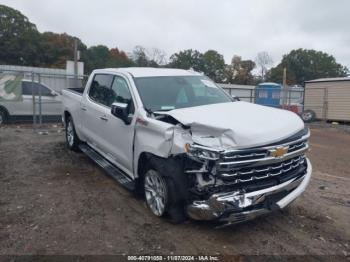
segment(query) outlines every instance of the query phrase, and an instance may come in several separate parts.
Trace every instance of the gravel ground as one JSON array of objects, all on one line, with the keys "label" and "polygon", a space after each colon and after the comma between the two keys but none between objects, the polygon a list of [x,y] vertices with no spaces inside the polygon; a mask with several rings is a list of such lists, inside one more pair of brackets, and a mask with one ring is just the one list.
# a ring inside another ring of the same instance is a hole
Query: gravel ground
[{"label": "gravel ground", "polygon": [[349,259],[350,249],[350,192],[350,133],[341,130],[330,128],[312,128],[311,149],[309,153],[314,169],[312,181],[305,193],[288,208],[243,224],[218,229],[211,223],[189,221],[179,225],[173,225],[152,216],[145,206],[144,201],[122,188],[118,183],[106,176],[102,170],[82,154],[68,151],[65,146],[63,132],[59,126],[46,127],[49,133],[37,134],[28,125],[0,127],[0,255],[27,254],[72,254],[76,255],[101,254],[195,254],[304,255],[317,256],[318,260],[327,260],[329,255],[337,255],[337,259]]}]

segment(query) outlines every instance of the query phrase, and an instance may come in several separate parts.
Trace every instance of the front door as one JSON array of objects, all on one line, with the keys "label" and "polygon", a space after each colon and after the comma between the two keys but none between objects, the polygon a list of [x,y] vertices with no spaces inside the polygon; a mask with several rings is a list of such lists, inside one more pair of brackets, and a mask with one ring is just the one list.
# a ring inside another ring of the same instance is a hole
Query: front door
[{"label": "front door", "polygon": [[82,108],[83,131],[88,143],[121,169],[132,177],[133,171],[133,149],[134,127],[134,120],[131,124],[127,125],[120,119],[111,114],[111,106],[113,102],[126,103],[128,106],[130,115],[134,115],[134,105],[128,85],[126,81],[123,77],[115,75],[100,74],[96,74],[91,84],[88,94],[83,101],[81,106]]},{"label": "front door", "polygon": [[[107,115],[108,119],[104,133],[107,138],[108,136],[108,144],[106,144],[107,152],[117,162],[119,167],[130,175],[132,175],[133,171],[133,150],[134,128],[135,122],[133,121],[129,124],[125,124],[122,120],[116,117],[109,111]],[[121,76],[116,75],[114,78],[111,89],[113,93],[113,102],[124,103],[128,105],[129,115],[133,116],[135,111],[134,104],[129,87],[126,80]]]}]

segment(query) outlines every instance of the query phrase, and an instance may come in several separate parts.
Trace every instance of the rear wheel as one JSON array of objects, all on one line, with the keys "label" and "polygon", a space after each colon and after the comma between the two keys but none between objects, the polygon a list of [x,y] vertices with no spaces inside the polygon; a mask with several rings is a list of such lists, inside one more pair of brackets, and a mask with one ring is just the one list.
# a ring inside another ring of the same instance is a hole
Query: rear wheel
[{"label": "rear wheel", "polygon": [[67,120],[65,129],[66,137],[66,141],[67,147],[71,150],[75,151],[79,151],[79,147],[80,141],[77,135],[75,130],[74,123],[71,117],[69,116]]},{"label": "rear wheel", "polygon": [[304,122],[309,123],[315,120],[316,115],[314,111],[310,110],[305,110],[301,115],[301,117]]},{"label": "rear wheel", "polygon": [[0,108],[0,126],[7,123],[8,119],[8,115],[7,113],[4,109]]}]

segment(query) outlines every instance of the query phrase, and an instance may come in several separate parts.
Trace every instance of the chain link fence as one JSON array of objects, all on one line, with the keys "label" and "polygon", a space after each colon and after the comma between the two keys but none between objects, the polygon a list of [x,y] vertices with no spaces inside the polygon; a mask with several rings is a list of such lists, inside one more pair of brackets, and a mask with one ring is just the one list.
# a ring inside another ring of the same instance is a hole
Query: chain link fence
[{"label": "chain link fence", "polygon": [[253,103],[289,110],[299,114],[303,113],[304,92],[304,88],[272,88],[270,87],[258,88],[254,86],[241,87],[237,87],[234,85],[222,85],[220,84],[226,92],[227,92],[232,96],[238,97],[240,100]]},{"label": "chain link fence", "polygon": [[62,110],[62,90],[66,88],[83,88],[88,77],[84,75],[70,75],[61,73],[57,74],[51,73],[42,73],[30,71],[4,70],[0,70],[0,124],[21,122],[32,123],[34,128],[40,127],[43,123],[52,122],[60,122]]},{"label": "chain link fence", "polygon": [[304,87],[273,88],[267,87],[261,88],[253,86],[248,86],[244,88],[233,85],[221,85],[231,96],[235,96],[239,98],[243,101],[289,110],[300,115],[305,122],[313,122],[321,124],[331,122],[350,123],[350,85],[346,87],[340,85],[324,86],[312,85]]}]

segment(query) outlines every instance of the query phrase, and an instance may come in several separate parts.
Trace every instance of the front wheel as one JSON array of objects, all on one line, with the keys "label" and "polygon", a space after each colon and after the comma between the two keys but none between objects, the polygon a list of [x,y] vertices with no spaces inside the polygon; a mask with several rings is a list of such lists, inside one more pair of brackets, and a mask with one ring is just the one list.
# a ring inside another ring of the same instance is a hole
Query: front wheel
[{"label": "front wheel", "polygon": [[157,171],[150,169],[145,175],[144,183],[144,187],[146,203],[151,212],[155,215],[159,217],[163,216],[167,210],[167,206],[169,202],[168,195],[168,191],[166,181],[164,177],[160,175]]},{"label": "front wheel", "polygon": [[79,147],[80,141],[77,135],[75,130],[74,123],[71,117],[68,117],[66,124],[65,130],[66,136],[66,143],[68,148],[73,151],[79,151]]},{"label": "front wheel", "polygon": [[177,193],[175,187],[174,183],[170,177],[166,177],[159,172],[153,169],[149,169],[146,173],[144,177],[144,189],[146,204],[149,209],[155,216],[160,217],[167,217],[168,221],[174,224],[178,224],[184,222],[186,218],[183,205],[180,203],[175,203],[173,197]]}]

